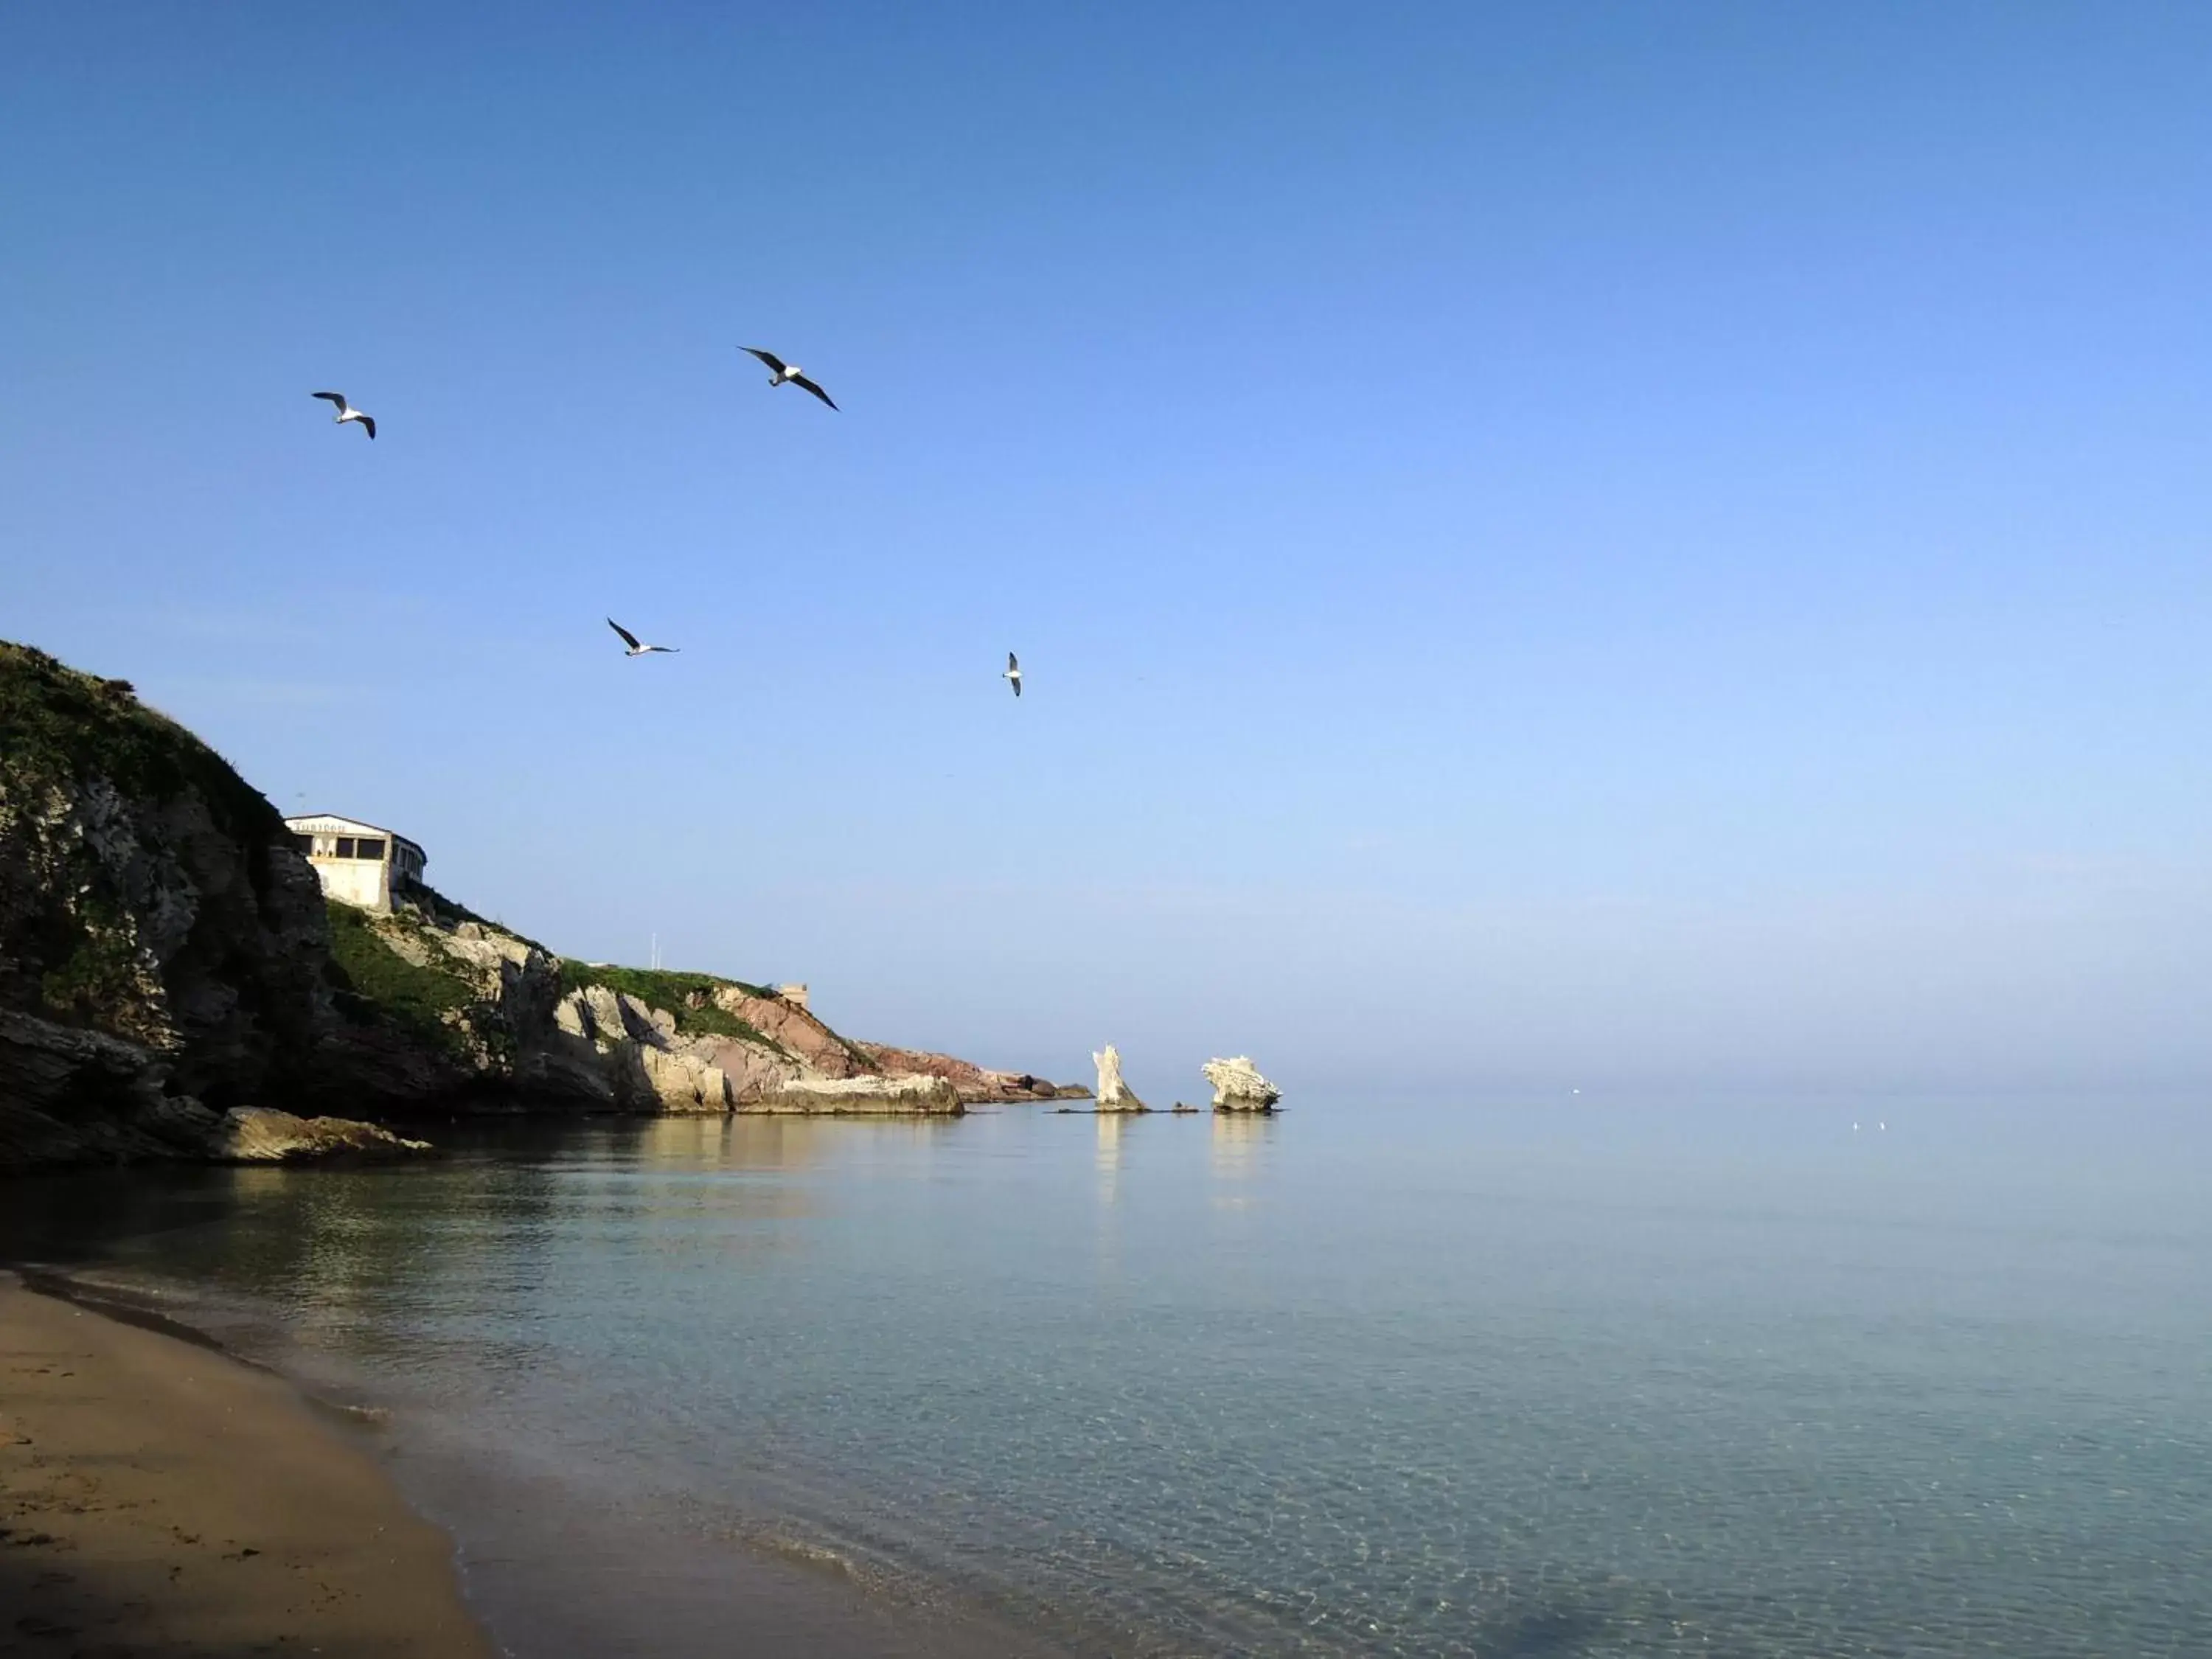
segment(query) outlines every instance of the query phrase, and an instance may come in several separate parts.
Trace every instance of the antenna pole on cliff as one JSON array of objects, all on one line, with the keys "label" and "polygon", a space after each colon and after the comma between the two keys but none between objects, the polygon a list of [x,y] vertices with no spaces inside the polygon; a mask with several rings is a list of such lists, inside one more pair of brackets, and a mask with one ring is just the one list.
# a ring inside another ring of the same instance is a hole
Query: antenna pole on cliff
[{"label": "antenna pole on cliff", "polygon": [[659,950],[657,931],[651,935],[650,953],[650,964],[653,969],[657,971],[660,966],[660,957]]}]

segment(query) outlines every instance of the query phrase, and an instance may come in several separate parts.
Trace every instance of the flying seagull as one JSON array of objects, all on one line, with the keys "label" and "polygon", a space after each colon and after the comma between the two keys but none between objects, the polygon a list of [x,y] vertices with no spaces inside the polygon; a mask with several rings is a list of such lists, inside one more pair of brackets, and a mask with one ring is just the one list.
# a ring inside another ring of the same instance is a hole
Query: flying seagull
[{"label": "flying seagull", "polygon": [[623,640],[626,647],[625,655],[630,657],[656,653],[676,653],[681,648],[641,643],[637,637],[609,617],[608,624]]},{"label": "flying seagull", "polygon": [[770,383],[773,387],[787,383],[796,384],[818,398],[833,410],[838,407],[818,384],[807,378],[799,368],[787,365],[773,353],[757,348],[740,348],[760,361],[772,371]]},{"label": "flying seagull", "polygon": [[337,411],[334,420],[338,423],[358,422],[372,441],[375,437],[376,430],[374,418],[350,406],[343,393],[335,392],[318,392],[311,395],[316,398],[325,400],[334,404]]},{"label": "flying seagull", "polygon": [[1016,654],[1010,651],[1008,654],[1008,665],[1001,676],[1009,680],[1015,696],[1018,698],[1021,694],[1022,674]]}]

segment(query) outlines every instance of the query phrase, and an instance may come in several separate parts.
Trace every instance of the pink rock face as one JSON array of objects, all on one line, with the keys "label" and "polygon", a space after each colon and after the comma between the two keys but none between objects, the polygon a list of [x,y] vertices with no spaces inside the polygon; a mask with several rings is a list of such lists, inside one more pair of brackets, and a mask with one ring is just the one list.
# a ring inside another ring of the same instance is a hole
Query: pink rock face
[{"label": "pink rock face", "polygon": [[809,1012],[779,997],[753,997],[732,986],[715,994],[716,1005],[768,1036],[820,1076],[839,1079],[866,1075],[872,1069],[866,1060]]},{"label": "pink rock face", "polygon": [[915,1074],[941,1077],[951,1082],[963,1101],[973,1103],[992,1101],[1033,1101],[1059,1098],[1068,1093],[1049,1081],[1030,1074],[995,1071],[951,1055],[864,1042],[860,1045],[878,1071],[890,1074]]},{"label": "pink rock face", "polygon": [[861,1045],[878,1070],[886,1073],[937,1076],[945,1079],[962,1090],[988,1088],[988,1079],[999,1076],[970,1062],[946,1054],[870,1043]]},{"label": "pink rock face", "polygon": [[[963,1103],[1057,1099],[1062,1092],[1051,1082],[1027,1074],[995,1071],[945,1054],[845,1040],[807,1011],[780,997],[753,997],[732,986],[716,994],[716,1005],[759,1030],[816,1076],[837,1081],[874,1075],[935,1077],[949,1081]],[[787,1071],[780,1076],[757,1060],[749,1064],[733,1054],[722,1060],[739,1099],[753,1098],[793,1075]]]},{"label": "pink rock face", "polygon": [[770,1054],[754,1043],[722,1038],[714,1043],[713,1061],[726,1079],[729,1097],[733,1104],[743,1106],[777,1090],[801,1075],[801,1068],[791,1060]]}]

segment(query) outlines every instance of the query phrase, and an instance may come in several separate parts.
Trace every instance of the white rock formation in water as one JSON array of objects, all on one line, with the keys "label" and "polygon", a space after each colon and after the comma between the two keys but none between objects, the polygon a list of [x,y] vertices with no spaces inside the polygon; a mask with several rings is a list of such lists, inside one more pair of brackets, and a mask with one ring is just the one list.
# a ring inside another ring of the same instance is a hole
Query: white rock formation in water
[{"label": "white rock formation in water", "polygon": [[1213,1103],[1216,1111],[1268,1111],[1280,1100],[1280,1091],[1258,1072],[1249,1057],[1241,1056],[1225,1060],[1214,1058],[1202,1067],[1203,1074],[1214,1089]]},{"label": "white rock formation in water", "polygon": [[1097,1070],[1097,1086],[1095,1097],[1097,1110],[1100,1112],[1143,1112],[1150,1109],[1128,1088],[1121,1077],[1120,1058],[1115,1046],[1110,1043],[1093,1056]]}]

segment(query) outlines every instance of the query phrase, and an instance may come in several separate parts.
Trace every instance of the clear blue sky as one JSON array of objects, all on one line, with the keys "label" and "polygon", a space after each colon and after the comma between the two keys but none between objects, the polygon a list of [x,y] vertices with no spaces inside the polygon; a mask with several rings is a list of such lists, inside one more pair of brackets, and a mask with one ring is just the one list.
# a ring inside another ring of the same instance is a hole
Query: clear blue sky
[{"label": "clear blue sky", "polygon": [[[386,822],[422,841],[441,889],[574,954],[672,964],[807,981],[841,1027],[1073,1077],[1112,1038],[1144,1093],[1189,1097],[1206,1054],[1247,1051],[1293,1088],[2199,1089],[2212,1073],[2212,9],[2193,4],[1635,4],[935,6],[10,6],[0,23],[0,632],[137,685],[219,746],[275,800]],[[769,345],[822,378],[843,412],[768,386],[736,344]],[[307,395],[332,386],[379,418],[373,445]],[[605,614],[684,654],[625,662]],[[1020,704],[996,677],[1011,647],[1030,672]]]}]

